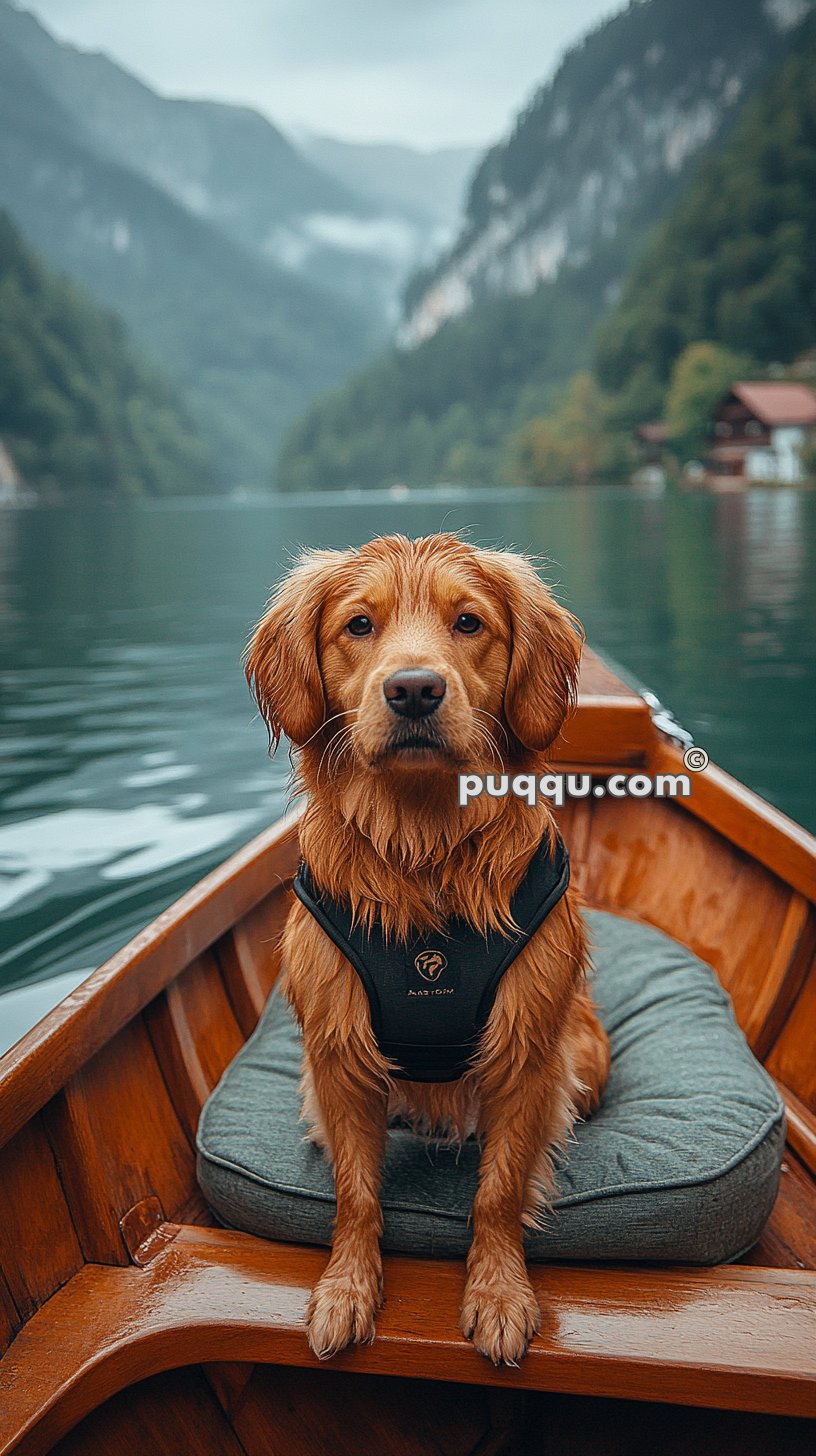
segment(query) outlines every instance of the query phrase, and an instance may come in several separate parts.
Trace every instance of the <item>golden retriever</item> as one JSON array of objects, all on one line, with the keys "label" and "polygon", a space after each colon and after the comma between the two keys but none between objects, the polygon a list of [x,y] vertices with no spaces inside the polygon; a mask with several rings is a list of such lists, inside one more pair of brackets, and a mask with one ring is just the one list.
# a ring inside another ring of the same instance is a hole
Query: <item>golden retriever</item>
[{"label": "golden retriever", "polygon": [[[301,850],[318,889],[396,941],[456,917],[483,931],[511,924],[510,901],[542,839],[555,836],[548,806],[484,795],[459,808],[458,773],[543,772],[547,752],[575,702],[582,637],[580,626],[554,599],[527,559],[512,552],[482,550],[450,534],[412,540],[399,536],[376,539],[359,549],[309,551],[277,588],[246,652],[246,673],[274,745],[283,731],[296,749],[297,780],[309,795],[301,825]],[[303,1103],[312,1138],[325,1149],[335,1172],[336,1212],[331,1257],[308,1305],[308,1337],[313,1352],[326,1359],[350,1343],[372,1341],[382,1293],[380,1179],[389,1121],[400,1116],[421,1131],[457,1141],[476,1134],[482,1149],[461,1315],[462,1332],[494,1363],[516,1363],[539,1327],[540,1313],[526,1270],[522,1229],[539,1221],[553,1191],[552,1150],[562,1147],[577,1116],[590,1114],[601,1098],[609,1067],[608,1043],[585,988],[588,946],[575,892],[569,889],[504,973],[471,1066],[457,1081],[399,1081],[373,1035],[368,997],[358,973],[301,902],[293,904],[283,939],[283,987],[304,1033]]]}]

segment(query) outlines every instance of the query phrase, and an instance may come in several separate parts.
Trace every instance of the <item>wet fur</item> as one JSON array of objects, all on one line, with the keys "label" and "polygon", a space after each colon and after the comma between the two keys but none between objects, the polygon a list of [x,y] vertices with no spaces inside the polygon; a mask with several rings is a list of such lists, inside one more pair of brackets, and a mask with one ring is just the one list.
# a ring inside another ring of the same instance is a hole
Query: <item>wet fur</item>
[{"label": "wet fur", "polygon": [[[309,795],[300,832],[303,852],[319,888],[346,901],[363,924],[378,918],[386,935],[403,938],[411,927],[432,928],[456,914],[478,928],[509,924],[511,898],[541,838],[555,831],[547,806],[482,796],[463,809],[457,805],[457,773],[543,772],[549,747],[575,703],[581,641],[579,625],[553,598],[526,559],[513,553],[482,551],[448,534],[411,541],[399,536],[375,540],[357,551],[308,553],[280,585],[248,648],[246,672],[275,745],[283,731],[296,747],[297,783]],[[474,1134],[481,1141],[481,1164],[462,1312],[462,1330],[495,1363],[518,1361],[538,1327],[539,1312],[525,1269],[522,1225],[540,1222],[553,1191],[552,1152],[564,1145],[577,1116],[589,1115],[602,1095],[610,1063],[607,1042],[585,989],[588,949],[576,893],[570,889],[503,977],[471,1072],[453,1084],[424,1084],[395,1081],[373,1038],[366,994],[354,969],[299,902],[293,906],[283,938],[284,988],[304,1032],[303,1111],[313,1140],[323,1146],[334,1168],[337,1206],[332,1255],[309,1307],[309,1343],[324,1358],[353,1341],[370,1341],[381,1294],[379,1182],[389,1121],[399,1115],[420,1133],[459,1142]],[[439,750],[392,751],[395,720],[383,698],[382,683],[397,667],[429,666],[446,678],[448,693],[431,722]],[[376,624],[371,639],[350,639],[344,625],[363,611]],[[477,638],[463,639],[453,626],[462,611],[476,613],[484,625]]]}]

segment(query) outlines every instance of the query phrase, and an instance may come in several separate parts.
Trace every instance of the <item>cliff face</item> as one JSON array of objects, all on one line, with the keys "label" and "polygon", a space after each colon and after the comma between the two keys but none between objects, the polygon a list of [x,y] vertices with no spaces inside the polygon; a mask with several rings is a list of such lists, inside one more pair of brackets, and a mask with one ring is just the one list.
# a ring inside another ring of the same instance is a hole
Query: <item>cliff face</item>
[{"label": "cliff face", "polygon": [[463,314],[487,298],[528,293],[567,270],[585,266],[619,244],[621,277],[630,250],[674,196],[691,160],[725,134],[737,105],[745,100],[785,49],[787,34],[813,8],[814,0],[634,0],[624,11],[598,28],[565,57],[551,82],[540,90],[522,114],[507,141],[488,152],[475,175],[469,196],[464,227],[454,247],[434,268],[417,277],[408,292],[400,342],[409,346],[431,337],[446,320]]}]

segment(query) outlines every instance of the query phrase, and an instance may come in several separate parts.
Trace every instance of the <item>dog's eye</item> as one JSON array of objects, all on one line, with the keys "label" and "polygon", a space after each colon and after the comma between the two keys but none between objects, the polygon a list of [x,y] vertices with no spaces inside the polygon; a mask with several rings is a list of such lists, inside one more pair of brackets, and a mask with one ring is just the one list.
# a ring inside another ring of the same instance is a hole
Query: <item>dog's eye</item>
[{"label": "dog's eye", "polygon": [[466,635],[473,635],[479,631],[482,626],[482,622],[474,613],[461,613],[457,619],[455,626],[455,630]]},{"label": "dog's eye", "polygon": [[373,630],[373,625],[370,619],[364,615],[360,615],[353,617],[347,624],[346,629],[353,637],[362,637],[370,634]]}]

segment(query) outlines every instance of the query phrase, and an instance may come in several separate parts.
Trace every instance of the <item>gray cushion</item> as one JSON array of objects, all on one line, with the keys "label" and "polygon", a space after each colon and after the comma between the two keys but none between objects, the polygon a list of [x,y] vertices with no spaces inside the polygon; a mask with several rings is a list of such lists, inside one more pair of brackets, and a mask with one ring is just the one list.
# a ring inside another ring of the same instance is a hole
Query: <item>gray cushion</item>
[{"label": "gray cushion", "polygon": [[[594,994],[612,1043],[612,1072],[602,1107],[588,1122],[579,1125],[558,1178],[559,1195],[547,1229],[527,1234],[528,1256],[534,1259],[664,1260],[711,1264],[731,1260],[755,1242],[775,1202],[784,1140],[783,1108],[774,1084],[751,1054],[713,972],[680,945],[654,929],[604,913],[589,912],[595,968]],[[274,991],[257,1031],[229,1067],[204,1108],[198,1132],[198,1177],[204,1193],[222,1223],[271,1238],[321,1244],[330,1243],[334,1203],[332,1175],[322,1153],[305,1140],[299,1117],[299,1035],[286,1003]],[[390,1130],[382,1192],[385,1249],[436,1256],[463,1255],[469,1244],[468,1214],[477,1181],[480,1151],[471,1139],[460,1152],[428,1144],[401,1127]]]}]

